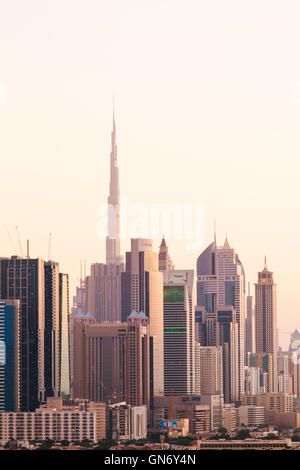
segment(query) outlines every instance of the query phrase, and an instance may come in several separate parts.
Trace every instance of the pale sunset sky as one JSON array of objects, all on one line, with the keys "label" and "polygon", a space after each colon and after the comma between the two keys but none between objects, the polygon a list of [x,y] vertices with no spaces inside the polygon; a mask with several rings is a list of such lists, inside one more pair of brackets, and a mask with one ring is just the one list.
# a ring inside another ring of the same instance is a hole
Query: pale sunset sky
[{"label": "pale sunset sky", "polygon": [[[47,258],[49,232],[53,233],[52,258],[59,261],[62,271],[71,274],[71,298],[79,275],[80,258],[88,263],[105,260],[105,242],[96,237],[97,211],[108,200],[110,136],[112,124],[112,96],[115,95],[121,194],[132,204],[148,205],[154,203],[203,204],[205,212],[205,245],[213,240],[213,218],[217,218],[217,242],[222,245],[227,231],[229,242],[239,254],[253,293],[258,270],[263,268],[264,254],[278,284],[278,322],[281,344],[286,347],[289,332],[300,325],[299,269],[300,263],[299,181],[300,159],[300,4],[298,0],[204,0],[0,0],[0,119],[1,193],[0,256],[11,256],[17,249],[15,226],[19,226],[24,252],[26,239],[30,238],[30,256]],[[199,251],[186,250],[186,241],[175,241],[172,237],[167,242],[177,268],[194,268]],[[129,240],[122,242],[122,252],[129,247]],[[11,243],[5,225],[10,232]]]}]

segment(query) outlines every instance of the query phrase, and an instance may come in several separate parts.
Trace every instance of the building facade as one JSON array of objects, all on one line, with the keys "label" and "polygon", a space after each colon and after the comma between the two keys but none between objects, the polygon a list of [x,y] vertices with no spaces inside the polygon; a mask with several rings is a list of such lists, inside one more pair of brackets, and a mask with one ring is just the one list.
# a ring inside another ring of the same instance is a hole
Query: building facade
[{"label": "building facade", "polygon": [[197,263],[197,309],[199,313],[201,310],[209,314],[216,314],[218,310],[224,309],[224,306],[231,306],[235,312],[235,318],[238,330],[237,342],[238,354],[237,352],[238,386],[238,390],[236,399],[240,399],[244,391],[244,373],[245,351],[245,275],[243,267],[238,256],[230,246],[226,237],[223,247],[217,247],[216,240],[204,250],[198,258]]},{"label": "building facade", "polygon": [[39,403],[45,399],[44,341],[45,319],[45,276],[44,261],[40,259],[22,258],[14,256],[12,258],[0,258],[0,290],[2,299],[8,299],[12,300],[19,299],[20,303],[20,381],[21,385],[20,396],[20,409],[23,411],[32,411],[36,409]]},{"label": "building facade", "polygon": [[20,388],[21,384],[20,379],[20,305],[18,300],[1,300],[0,303],[0,412],[15,411],[19,411],[20,407]]},{"label": "building facade", "polygon": [[277,374],[277,352],[278,348],[277,313],[276,285],[273,278],[273,273],[267,270],[266,259],[265,260],[264,270],[258,273],[258,281],[255,285],[255,308],[256,330],[256,352],[261,353],[272,354],[272,372],[273,376],[272,381],[272,392],[276,392],[278,389]]},{"label": "building facade", "polygon": [[194,272],[191,270],[170,270],[164,276],[165,280],[164,283],[164,395],[189,395],[195,393],[196,370],[195,363],[195,323],[194,300]]}]

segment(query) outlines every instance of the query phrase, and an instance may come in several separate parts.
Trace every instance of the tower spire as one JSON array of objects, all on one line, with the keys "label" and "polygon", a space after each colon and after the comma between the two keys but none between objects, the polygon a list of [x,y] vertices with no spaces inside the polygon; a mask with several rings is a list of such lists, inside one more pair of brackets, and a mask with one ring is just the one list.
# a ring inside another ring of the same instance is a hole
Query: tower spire
[{"label": "tower spire", "polygon": [[225,241],[223,247],[224,248],[229,249],[230,247],[228,240],[227,233],[226,231],[226,236]]},{"label": "tower spire", "polygon": [[113,128],[115,128],[115,98],[113,94]]},{"label": "tower spire", "polygon": [[113,99],[113,128],[111,134],[110,172],[110,180],[108,202],[108,235],[106,239],[106,264],[119,264],[123,261],[120,255],[120,214],[119,191],[119,169],[117,163],[117,151],[116,134],[115,111],[114,96]]},{"label": "tower spire", "polygon": [[216,248],[216,218],[214,218],[214,242]]},{"label": "tower spire", "polygon": [[267,259],[265,254],[264,259],[264,270],[267,270]]}]

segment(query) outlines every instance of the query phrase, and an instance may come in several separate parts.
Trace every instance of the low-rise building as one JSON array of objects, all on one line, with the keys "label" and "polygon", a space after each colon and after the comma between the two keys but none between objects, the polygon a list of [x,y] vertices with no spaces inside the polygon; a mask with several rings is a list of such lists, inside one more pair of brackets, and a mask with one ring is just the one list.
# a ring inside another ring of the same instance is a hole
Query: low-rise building
[{"label": "low-rise building", "polygon": [[237,440],[223,440],[198,440],[197,446],[198,450],[220,450],[224,449],[235,450],[252,450],[256,449],[267,450],[284,449],[292,447],[291,439],[281,440],[257,440],[253,439]]},{"label": "low-rise building", "polygon": [[65,440],[71,442],[87,439],[95,443],[106,437],[106,407],[105,403],[83,402],[73,402],[68,405],[64,405],[62,399],[51,398],[46,405],[42,406],[34,412],[10,412],[0,413],[0,442],[6,442],[12,439],[20,441],[43,441],[49,439],[56,441],[61,441]]},{"label": "low-rise building", "polygon": [[240,407],[239,408],[239,425],[242,426],[251,427],[261,425],[265,423],[265,408],[262,406],[242,406]]},{"label": "low-rise building", "polygon": [[146,438],[147,434],[147,406],[134,406],[122,402],[107,406],[107,438],[118,441],[137,440]]},{"label": "low-rise building", "polygon": [[242,397],[242,406],[264,406],[265,410],[265,424],[273,424],[273,418],[276,413],[282,413],[284,414],[293,412],[293,395],[288,393],[262,393],[264,394],[256,395],[244,394]]}]

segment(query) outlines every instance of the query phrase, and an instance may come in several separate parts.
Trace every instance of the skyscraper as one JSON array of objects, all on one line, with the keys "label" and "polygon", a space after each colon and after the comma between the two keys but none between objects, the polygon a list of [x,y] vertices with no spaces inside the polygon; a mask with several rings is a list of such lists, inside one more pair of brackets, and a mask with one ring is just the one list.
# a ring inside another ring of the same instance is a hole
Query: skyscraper
[{"label": "skyscraper", "polygon": [[194,299],[194,270],[169,270],[165,273],[164,292],[164,391],[165,395],[190,395],[195,393],[195,322]]},{"label": "skyscraper", "polygon": [[119,264],[122,262],[122,258],[120,254],[120,206],[119,197],[120,193],[119,188],[119,169],[117,163],[117,154],[116,131],[115,117],[113,111],[113,128],[111,136],[110,170],[110,189],[108,199],[108,234],[106,240],[106,264]]},{"label": "skyscraper", "polygon": [[45,376],[45,387],[46,397],[57,396],[59,395],[60,380],[60,328],[59,305],[59,266],[57,262],[51,261],[46,261],[45,265],[45,317],[44,344]]},{"label": "skyscraper", "polygon": [[109,322],[121,321],[121,274],[124,270],[124,264],[113,264],[95,263],[91,265],[91,275],[86,289],[87,293],[87,310],[93,313],[97,322],[101,323],[106,321]]},{"label": "skyscraper", "polygon": [[175,268],[174,264],[169,254],[167,245],[166,244],[165,238],[163,236],[163,238],[160,245],[159,252],[159,271],[163,272],[167,275],[169,271],[170,270],[174,270]]},{"label": "skyscraper", "polygon": [[14,255],[12,258],[0,258],[1,286],[1,299],[20,299],[20,335],[21,355],[20,374],[21,378],[20,407],[22,411],[32,411],[36,409],[40,401],[44,400],[45,395],[44,382],[44,340],[45,318],[45,276],[44,261],[40,259],[20,258]]},{"label": "skyscraper", "polygon": [[131,251],[126,253],[126,272],[122,273],[122,286],[126,286],[126,290],[122,288],[122,321],[126,321],[128,314],[128,310],[130,305],[130,311],[134,310],[138,312],[143,311],[149,320],[150,330],[150,396],[164,395],[164,384],[163,375],[164,371],[163,360],[164,349],[163,342],[163,275],[158,269],[158,254],[153,251],[152,244],[152,240],[146,239],[131,239]]},{"label": "skyscraper", "polygon": [[253,298],[250,294],[250,283],[248,283],[248,294],[246,300],[246,311],[247,313],[245,325],[245,364],[248,365],[248,357],[249,353],[255,352],[255,314],[253,306]]},{"label": "skyscraper", "polygon": [[285,351],[283,351],[280,347],[277,354],[277,366],[278,388],[278,392],[283,392],[288,393],[292,392],[290,389],[289,376],[290,378],[290,356],[289,352]]},{"label": "skyscraper", "polygon": [[244,370],[245,348],[244,334],[245,330],[245,275],[243,267],[238,256],[230,246],[227,237],[222,247],[217,247],[216,240],[205,249],[198,258],[197,263],[197,311],[200,312],[202,306],[202,312],[215,313],[219,310],[223,310],[224,306],[230,306],[234,309],[238,331],[238,400],[244,392]]},{"label": "skyscraper", "polygon": [[0,412],[11,411],[19,411],[20,407],[20,387],[21,383],[20,376],[20,306],[18,300],[1,300],[0,303]]},{"label": "skyscraper", "polygon": [[149,404],[150,385],[149,380],[149,329],[148,320],[144,313],[132,312],[125,323],[95,323],[92,315],[77,314],[74,323],[74,398],[80,398],[98,401],[105,401],[109,399],[114,402],[125,401],[133,405]]},{"label": "skyscraper", "polygon": [[266,258],[265,259],[264,270],[258,273],[258,281],[255,285],[255,303],[256,325],[256,352],[271,354],[273,359],[272,372],[273,370],[273,378],[272,382],[273,386],[272,392],[277,392],[277,352],[278,348],[277,327],[277,312],[276,285],[273,278],[273,273],[267,269]]},{"label": "skyscraper", "polygon": [[110,171],[110,180],[108,202],[108,234],[106,238],[106,264],[102,263],[94,263],[91,267],[91,274],[86,285],[86,294],[87,310],[93,313],[97,323],[121,321],[121,274],[124,270],[123,258],[120,254],[120,229],[119,170],[117,160],[116,127],[114,113],[113,114],[113,128],[111,136]]},{"label": "skyscraper", "polygon": [[197,370],[198,386],[197,395],[213,395],[218,394],[223,395],[223,356],[222,347],[212,346],[203,346],[197,345],[196,350]]},{"label": "skyscraper", "polygon": [[70,343],[69,320],[69,278],[68,274],[59,273],[59,329],[60,333],[59,337],[60,363],[60,379],[59,392],[60,396],[70,396]]},{"label": "skyscraper", "polygon": [[127,340],[126,363],[126,402],[134,406],[146,405],[149,406],[150,394],[150,360],[149,337],[149,326],[148,319],[143,312],[137,314],[134,310],[129,316],[127,322]]},{"label": "skyscraper", "polygon": [[264,376],[263,385],[266,391],[266,392],[270,393],[274,390],[274,386],[273,379],[274,381],[273,364],[273,358],[272,354],[261,352],[257,352],[249,355],[249,368],[253,367],[258,368],[262,371]]},{"label": "skyscraper", "polygon": [[217,311],[216,332],[216,345],[222,347],[223,367],[223,387],[224,399],[226,403],[238,401],[240,388],[239,387],[239,368],[238,331],[238,325],[236,319],[236,310],[231,306],[228,307],[224,306],[223,308]]}]

